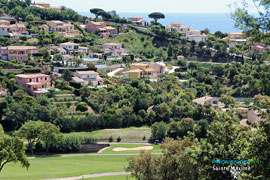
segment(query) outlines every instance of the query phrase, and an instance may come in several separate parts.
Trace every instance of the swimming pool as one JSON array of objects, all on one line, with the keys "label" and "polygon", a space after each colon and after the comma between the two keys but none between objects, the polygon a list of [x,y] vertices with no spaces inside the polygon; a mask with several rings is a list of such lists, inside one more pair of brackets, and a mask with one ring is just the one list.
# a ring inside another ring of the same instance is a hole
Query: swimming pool
[{"label": "swimming pool", "polygon": [[[48,90],[41,90],[38,92],[44,93],[48,93],[50,91]],[[59,92],[61,90],[55,89],[56,92]]]},{"label": "swimming pool", "polygon": [[99,61],[99,59],[97,58],[83,58],[84,63],[85,62],[88,62],[91,61],[89,62],[93,61],[91,62],[95,61]]},{"label": "swimming pool", "polygon": [[151,82],[157,82],[159,80],[157,79],[150,79]]}]

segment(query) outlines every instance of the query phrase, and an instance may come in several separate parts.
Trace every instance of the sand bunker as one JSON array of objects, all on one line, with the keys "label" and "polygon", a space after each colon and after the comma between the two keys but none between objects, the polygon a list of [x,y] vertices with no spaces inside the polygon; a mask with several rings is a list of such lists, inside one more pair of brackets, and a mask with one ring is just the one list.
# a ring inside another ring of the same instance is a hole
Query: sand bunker
[{"label": "sand bunker", "polygon": [[143,147],[129,148],[121,148],[123,147],[114,148],[113,151],[123,151],[138,150],[152,150],[153,148],[153,146],[141,146]]}]

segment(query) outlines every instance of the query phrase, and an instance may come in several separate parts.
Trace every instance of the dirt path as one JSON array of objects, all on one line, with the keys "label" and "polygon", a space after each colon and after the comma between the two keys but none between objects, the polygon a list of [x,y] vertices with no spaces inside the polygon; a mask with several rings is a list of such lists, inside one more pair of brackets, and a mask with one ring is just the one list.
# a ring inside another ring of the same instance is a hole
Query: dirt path
[{"label": "dirt path", "polygon": [[61,178],[49,179],[44,179],[47,180],[76,180],[88,178],[101,177],[111,176],[122,175],[128,175],[132,173],[126,172],[115,172],[113,173],[103,173],[99,174],[85,175],[74,177]]}]

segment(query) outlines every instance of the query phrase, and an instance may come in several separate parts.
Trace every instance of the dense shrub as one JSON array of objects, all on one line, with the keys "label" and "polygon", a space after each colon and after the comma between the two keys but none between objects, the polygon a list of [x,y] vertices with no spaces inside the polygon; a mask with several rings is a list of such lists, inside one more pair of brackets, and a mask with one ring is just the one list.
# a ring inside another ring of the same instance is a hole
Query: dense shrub
[{"label": "dense shrub", "polygon": [[113,142],[113,137],[111,135],[108,140],[109,142]]},{"label": "dense shrub", "polygon": [[78,103],[78,104],[76,108],[76,111],[79,111],[84,112],[88,110],[88,106],[85,102],[82,102]]},{"label": "dense shrub", "polygon": [[122,140],[120,136],[117,138],[117,141],[118,143],[122,141],[120,140]]},{"label": "dense shrub", "polygon": [[[70,134],[66,134],[65,133],[63,142],[58,145],[50,147],[50,152],[57,152],[66,153],[77,152],[80,150],[80,146],[83,144],[96,144],[97,140],[97,139],[93,137],[88,135]],[[35,151],[38,152],[45,152],[44,144],[42,142],[38,142],[35,146]]]}]

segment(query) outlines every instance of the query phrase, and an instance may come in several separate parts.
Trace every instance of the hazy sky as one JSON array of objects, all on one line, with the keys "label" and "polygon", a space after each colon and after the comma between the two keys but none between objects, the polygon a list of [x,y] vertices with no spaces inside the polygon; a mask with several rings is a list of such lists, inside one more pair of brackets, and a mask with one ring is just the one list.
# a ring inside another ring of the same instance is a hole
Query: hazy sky
[{"label": "hazy sky", "polygon": [[31,0],[34,2],[47,2],[55,6],[59,6],[64,5],[75,10],[79,12],[88,12],[90,8],[101,8],[107,11],[114,10],[118,12],[149,12],[158,11],[166,13],[230,13],[230,8],[227,6],[238,0],[39,0]]}]

